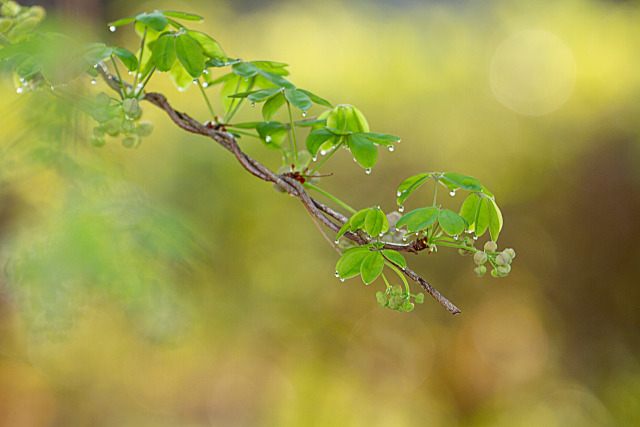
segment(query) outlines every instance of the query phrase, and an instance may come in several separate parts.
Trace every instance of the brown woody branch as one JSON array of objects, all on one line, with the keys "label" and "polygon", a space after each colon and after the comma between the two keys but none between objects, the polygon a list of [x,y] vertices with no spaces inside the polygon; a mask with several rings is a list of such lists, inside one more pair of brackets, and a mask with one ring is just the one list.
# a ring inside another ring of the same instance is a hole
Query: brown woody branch
[{"label": "brown woody branch", "polygon": [[[299,199],[310,214],[331,230],[337,232],[348,218],[338,212],[309,196],[301,184],[291,177],[276,174],[256,160],[244,153],[240,148],[234,136],[230,133],[214,129],[199,122],[188,115],[172,108],[165,96],[159,93],[145,93],[142,99],[147,101],[165,111],[174,123],[181,128],[189,132],[209,137],[226,149],[234,154],[239,163],[249,172],[262,180],[275,183],[281,187],[290,195]],[[425,280],[409,268],[403,268],[403,273],[409,278],[417,283],[438,302],[454,315],[460,313],[460,310]],[[417,253],[427,247],[422,240],[417,240],[407,244],[400,244],[386,243],[384,248],[402,252]],[[97,70],[111,88],[120,93],[122,92],[122,87],[118,78],[108,72],[105,64],[99,64]],[[354,233],[348,232],[343,236],[360,245],[370,242],[364,233]],[[330,219],[336,220],[338,224]]]}]

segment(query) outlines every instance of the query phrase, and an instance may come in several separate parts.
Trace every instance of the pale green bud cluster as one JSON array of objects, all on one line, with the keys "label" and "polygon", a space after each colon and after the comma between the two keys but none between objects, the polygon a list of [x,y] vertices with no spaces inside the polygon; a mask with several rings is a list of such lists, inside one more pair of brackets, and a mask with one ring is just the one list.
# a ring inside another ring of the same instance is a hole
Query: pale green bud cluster
[{"label": "pale green bud cluster", "polygon": [[516,254],[512,248],[508,248],[497,254],[497,243],[490,241],[484,244],[484,251],[477,251],[474,255],[474,262],[477,266],[474,271],[478,277],[482,277],[487,271],[485,264],[489,261],[493,268],[490,274],[494,277],[505,277],[511,272],[511,264]]},{"label": "pale green bud cluster", "polygon": [[109,96],[102,92],[96,96],[91,114],[94,119],[100,124],[93,129],[93,136],[88,139],[93,146],[100,147],[106,144],[105,136],[118,137],[116,136],[123,135],[121,142],[122,146],[126,148],[136,148],[141,144],[142,138],[150,135],[153,130],[153,123],[146,121],[139,121],[142,111],[138,100],[134,98],[126,98],[120,103],[111,99]]},{"label": "pale green bud cluster", "polygon": [[407,312],[411,311],[415,308],[415,304],[410,301],[413,296],[415,303],[422,304],[424,301],[424,294],[420,293],[416,295],[413,295],[403,290],[402,285],[395,285],[391,287],[388,287],[385,292],[380,291],[376,293],[377,302],[380,306],[401,312]]}]

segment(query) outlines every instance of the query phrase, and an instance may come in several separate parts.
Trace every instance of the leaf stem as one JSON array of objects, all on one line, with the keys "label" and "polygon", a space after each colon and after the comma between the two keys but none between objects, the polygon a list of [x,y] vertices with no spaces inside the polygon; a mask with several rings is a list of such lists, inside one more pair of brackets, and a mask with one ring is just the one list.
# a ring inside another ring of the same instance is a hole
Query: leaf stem
[{"label": "leaf stem", "polygon": [[[224,124],[228,123],[236,112],[239,107],[239,106],[242,101],[242,99],[240,99],[240,103],[236,104],[235,105],[236,98],[232,98],[231,105],[230,103],[229,108],[226,112],[225,110]],[[239,88],[240,84],[240,79],[239,77],[234,92],[234,93],[238,93]]]},{"label": "leaf stem", "polygon": [[386,266],[387,266],[393,270],[402,280],[408,293],[410,293],[410,290],[409,285],[406,279],[402,273],[393,264],[386,260],[384,262]]},{"label": "leaf stem", "polygon": [[200,81],[200,78],[197,79],[197,84],[204,99],[209,111],[211,115],[212,120],[215,120],[215,114],[211,104],[204,90],[204,88]]},{"label": "leaf stem", "polygon": [[342,139],[339,144],[335,145],[332,151],[326,155],[326,157],[320,161],[317,165],[311,172],[311,174],[315,173],[330,157],[334,154],[343,143]]},{"label": "leaf stem", "polygon": [[139,57],[137,69],[134,78],[133,87],[135,91],[135,87],[136,88],[141,65],[144,51],[146,37],[147,31],[147,27],[145,26],[141,42],[140,54]]},{"label": "leaf stem", "polygon": [[137,96],[143,91],[155,71],[156,67],[155,64],[150,71],[146,78],[142,84],[143,85],[138,88],[136,88],[134,94]]},{"label": "leaf stem", "polygon": [[110,56],[110,57],[112,61],[113,65],[119,80],[122,88],[122,97],[124,98],[126,93],[126,89],[124,83],[124,82],[119,71],[117,64],[113,55],[112,53]]},{"label": "leaf stem", "polygon": [[311,189],[323,195],[333,201],[352,214],[356,213],[357,211],[336,197],[325,191],[309,183],[305,183],[303,187]]},{"label": "leaf stem", "polygon": [[435,173],[434,175],[434,183],[435,181],[434,188],[433,204],[432,206],[436,207],[437,198],[437,194],[439,177],[435,176]]},{"label": "leaf stem", "polygon": [[292,147],[294,163],[297,165],[298,158],[297,153],[297,142],[296,138],[295,127],[293,123],[292,111],[291,110],[290,102],[287,99],[287,105],[289,118],[290,120],[292,137],[293,147]]},{"label": "leaf stem", "polygon": [[237,129],[233,129],[233,131],[229,133],[234,133],[244,135],[253,137],[259,139],[261,139],[262,138],[258,135],[245,131]]},{"label": "leaf stem", "polygon": [[387,288],[387,293],[388,291],[391,287],[391,286],[388,281],[384,273],[381,273],[381,275],[385,283]]}]

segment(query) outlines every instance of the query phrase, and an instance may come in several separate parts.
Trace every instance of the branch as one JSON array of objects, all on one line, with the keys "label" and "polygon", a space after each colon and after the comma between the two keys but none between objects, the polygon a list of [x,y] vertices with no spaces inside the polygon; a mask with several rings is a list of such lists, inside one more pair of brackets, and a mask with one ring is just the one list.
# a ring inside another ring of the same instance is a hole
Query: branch
[{"label": "branch", "polygon": [[[201,123],[186,114],[173,109],[164,95],[157,93],[145,93],[142,99],[147,101],[165,111],[174,123],[181,128],[189,132],[206,136],[214,140],[224,148],[233,153],[239,162],[248,172],[265,181],[272,182],[280,186],[290,195],[299,199],[309,213],[332,231],[337,232],[347,220],[345,216],[309,196],[300,183],[290,177],[276,174],[256,160],[242,152],[234,136],[227,132],[216,130]],[[418,284],[453,315],[460,313],[459,309],[443,296],[425,280],[408,268],[404,268],[403,273]],[[415,253],[425,249],[424,241],[417,240],[405,245],[389,243],[385,244],[385,249]],[[121,92],[121,84],[118,78],[110,74],[104,63],[99,63],[96,69],[110,87],[119,93]],[[369,242],[365,234],[361,232],[354,233],[348,232],[343,236],[362,246]],[[338,221],[340,225],[336,224],[330,218]]]}]

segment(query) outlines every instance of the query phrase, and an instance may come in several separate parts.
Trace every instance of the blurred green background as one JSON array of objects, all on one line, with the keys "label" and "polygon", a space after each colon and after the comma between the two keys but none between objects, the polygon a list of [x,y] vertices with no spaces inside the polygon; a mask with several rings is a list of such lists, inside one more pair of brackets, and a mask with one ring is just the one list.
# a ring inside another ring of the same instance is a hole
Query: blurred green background
[{"label": "blurred green background", "polygon": [[[104,22],[155,8],[199,13],[206,21],[191,26],[216,37],[230,57],[287,61],[293,82],[334,102],[358,105],[374,130],[399,135],[403,141],[392,154],[385,151],[369,176],[343,152],[331,161],[321,185],[358,209],[378,203],[387,212],[394,209],[396,187],[406,176],[427,171],[455,171],[476,177],[494,193],[506,219],[499,246],[517,249],[512,272],[507,279],[475,278],[472,261],[444,248],[436,254],[407,257],[410,265],[463,310],[455,318],[429,297],[410,314],[378,308],[374,293],[385,286],[379,280],[366,288],[357,278],[342,283],[333,276],[336,256],[297,200],[279,194],[243,170],[230,153],[208,140],[182,132],[154,107],[144,103],[144,117],[157,127],[137,150],[126,150],[115,139],[99,150],[85,142],[92,124],[44,94],[18,95],[9,80],[0,87],[0,349],[0,426],[640,426],[640,309],[638,236],[640,231],[640,4],[636,2],[576,1],[410,2],[213,2],[185,1],[60,3],[67,8],[49,9],[49,21],[85,39],[136,48],[132,30],[126,27],[110,34]],[[208,111],[195,89],[180,94],[160,75],[150,88],[165,93],[174,106],[204,121]],[[255,140],[241,139],[243,149],[275,170],[280,166],[279,153],[263,149]],[[240,119],[255,120],[259,113],[247,107]],[[432,196],[425,188],[407,209]],[[462,198],[446,201],[457,208]]]}]

